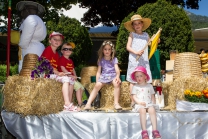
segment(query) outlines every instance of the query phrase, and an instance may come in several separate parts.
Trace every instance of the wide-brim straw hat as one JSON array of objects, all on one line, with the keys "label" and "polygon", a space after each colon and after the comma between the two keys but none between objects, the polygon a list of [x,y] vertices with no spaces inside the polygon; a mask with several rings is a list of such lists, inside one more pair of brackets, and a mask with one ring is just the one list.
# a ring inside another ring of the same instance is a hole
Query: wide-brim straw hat
[{"label": "wide-brim straw hat", "polygon": [[45,13],[45,9],[44,6],[43,6],[40,4],[36,2],[30,1],[21,1],[16,4],[16,8],[18,11],[22,11],[25,7],[26,6],[31,5],[37,7],[39,16],[40,14],[44,14]]},{"label": "wide-brim straw hat", "polygon": [[133,15],[131,18],[131,20],[124,23],[124,27],[129,31],[131,32],[135,32],[135,31],[132,26],[132,22],[138,20],[139,20],[143,22],[143,26],[142,31],[146,30],[150,25],[151,23],[151,19],[149,18],[142,18],[140,15],[136,14],[138,15]]}]

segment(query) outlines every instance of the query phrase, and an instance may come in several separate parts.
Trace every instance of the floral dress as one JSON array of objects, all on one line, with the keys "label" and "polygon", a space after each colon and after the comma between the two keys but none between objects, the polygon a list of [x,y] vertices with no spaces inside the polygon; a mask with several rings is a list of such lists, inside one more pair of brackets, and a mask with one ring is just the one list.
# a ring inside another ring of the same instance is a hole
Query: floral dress
[{"label": "floral dress", "polygon": [[[150,77],[150,81],[149,79],[148,83],[152,83],[152,77],[149,64],[148,53],[148,46],[144,51],[144,52],[140,58],[139,58],[137,62],[136,57],[138,56],[132,53],[129,53],[129,59],[128,63],[127,76],[126,80],[132,83],[136,83],[136,82],[132,80],[130,74],[131,76],[131,74],[137,66],[142,66],[146,68],[147,72]],[[132,42],[132,46],[131,46],[133,50],[138,51],[142,50],[145,46],[148,41],[149,37],[149,35],[145,32],[144,31],[142,35],[134,33],[135,32],[132,32],[133,38]]]}]

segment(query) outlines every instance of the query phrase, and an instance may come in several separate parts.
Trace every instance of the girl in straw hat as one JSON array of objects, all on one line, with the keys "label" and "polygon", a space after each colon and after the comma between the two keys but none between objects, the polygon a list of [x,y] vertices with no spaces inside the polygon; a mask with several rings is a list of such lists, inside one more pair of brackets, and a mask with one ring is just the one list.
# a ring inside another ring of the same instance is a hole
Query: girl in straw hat
[{"label": "girl in straw hat", "polygon": [[87,110],[91,109],[91,104],[92,102],[95,98],[98,92],[105,84],[112,83],[114,87],[114,108],[117,110],[121,110],[122,108],[119,104],[120,86],[121,81],[120,78],[120,71],[118,65],[118,61],[116,57],[115,56],[115,49],[114,44],[110,41],[107,40],[103,42],[99,50],[98,51],[98,70],[96,76],[96,83],[91,93],[87,103],[84,109]]},{"label": "girl in straw hat", "polygon": [[[151,83],[152,81],[149,63],[148,54],[148,47],[144,50],[143,50],[145,46],[148,42],[150,38],[149,37],[148,33],[144,32],[143,31],[147,29],[150,25],[151,23],[151,19],[147,18],[142,18],[140,15],[136,14],[131,17],[131,20],[124,23],[124,27],[130,32],[128,39],[128,41],[126,47],[127,51],[129,51],[129,59],[127,72],[127,76],[126,80],[130,82],[130,93],[131,93],[133,85],[137,82],[133,81],[130,76],[131,74],[137,66],[142,66],[146,68],[147,70],[147,72],[150,76],[148,83]],[[131,106],[135,105],[131,95],[131,99],[132,101]],[[139,60],[135,60],[138,55],[140,56]]]},{"label": "girl in straw hat", "polygon": [[155,106],[155,95],[154,97],[155,92],[152,85],[146,82],[149,81],[150,77],[147,72],[145,68],[141,66],[137,67],[134,70],[131,75],[131,79],[136,82],[138,83],[134,85],[131,93],[133,97],[133,98],[136,103],[133,110],[140,113],[140,122],[142,130],[141,135],[142,135],[142,139],[149,139],[148,133],[146,129],[146,112],[148,112],[151,120],[152,126],[152,134],[154,139],[161,139],[161,137],[158,130],[157,129],[157,122]]}]

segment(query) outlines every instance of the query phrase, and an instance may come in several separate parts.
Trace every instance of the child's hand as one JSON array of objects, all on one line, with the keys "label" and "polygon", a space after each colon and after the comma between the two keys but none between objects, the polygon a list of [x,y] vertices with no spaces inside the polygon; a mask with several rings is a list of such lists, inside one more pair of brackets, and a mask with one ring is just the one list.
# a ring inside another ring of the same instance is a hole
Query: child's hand
[{"label": "child's hand", "polygon": [[57,75],[60,76],[65,76],[65,73],[63,72],[58,72]]},{"label": "child's hand", "polygon": [[141,50],[136,53],[136,54],[140,56],[144,53],[144,50]]},{"label": "child's hand", "polygon": [[144,102],[140,102],[139,104],[145,107],[146,107],[146,103]]},{"label": "child's hand", "polygon": [[121,82],[120,77],[117,77],[116,75],[115,82],[118,84],[122,83]]}]

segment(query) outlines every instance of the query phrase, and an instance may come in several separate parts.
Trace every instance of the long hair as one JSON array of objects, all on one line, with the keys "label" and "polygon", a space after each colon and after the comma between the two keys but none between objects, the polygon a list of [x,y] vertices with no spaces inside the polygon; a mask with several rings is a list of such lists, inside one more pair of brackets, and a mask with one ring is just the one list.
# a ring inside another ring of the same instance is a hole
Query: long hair
[{"label": "long hair", "polygon": [[112,51],[111,55],[111,59],[110,60],[111,62],[114,58],[116,54],[115,48],[114,44],[110,41],[109,40],[105,40],[102,44],[98,51],[98,62],[97,60],[98,64],[99,64],[99,63],[104,56],[103,51],[104,47],[107,45],[111,46]]}]

